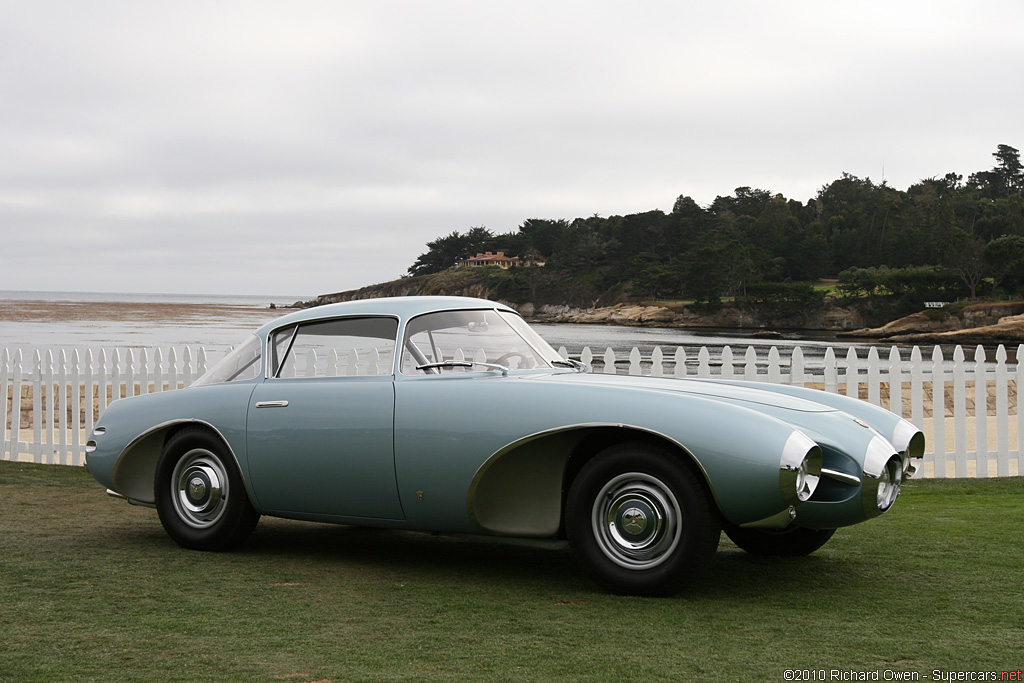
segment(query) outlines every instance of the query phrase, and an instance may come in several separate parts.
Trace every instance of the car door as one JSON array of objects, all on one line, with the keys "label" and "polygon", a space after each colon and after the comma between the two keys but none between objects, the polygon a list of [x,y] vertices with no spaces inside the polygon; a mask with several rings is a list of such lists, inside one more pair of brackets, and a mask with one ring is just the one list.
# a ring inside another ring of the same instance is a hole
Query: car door
[{"label": "car door", "polygon": [[395,447],[397,477],[408,522],[414,527],[456,532],[479,531],[478,525],[470,519],[467,503],[473,478],[488,458],[509,443],[552,426],[550,404],[537,403],[536,384],[520,380],[513,371],[551,368],[542,354],[529,345],[501,313],[493,310],[453,310],[433,312],[411,319],[406,325],[396,384]]},{"label": "car door", "polygon": [[270,337],[268,360],[270,375],[252,394],[248,410],[247,445],[250,480],[261,510],[268,512],[308,518],[404,519],[396,485],[393,438],[394,402],[394,352],[398,321],[392,318],[364,317],[311,322],[279,330]]}]

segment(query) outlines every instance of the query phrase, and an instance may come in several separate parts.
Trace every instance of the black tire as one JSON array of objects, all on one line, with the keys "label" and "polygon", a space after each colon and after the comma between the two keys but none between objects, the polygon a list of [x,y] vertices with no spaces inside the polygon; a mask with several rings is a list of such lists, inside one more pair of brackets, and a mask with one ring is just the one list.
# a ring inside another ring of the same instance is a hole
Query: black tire
[{"label": "black tire", "polygon": [[740,548],[751,554],[767,556],[787,556],[791,557],[808,555],[823,546],[835,533],[835,529],[810,529],[793,525],[778,530],[768,529],[745,528],[726,523],[723,528],[727,536]]},{"label": "black tire", "polygon": [[651,596],[671,595],[693,582],[708,566],[717,548],[721,529],[721,518],[706,489],[691,468],[667,450],[636,443],[627,443],[610,447],[592,458],[580,471],[571,485],[566,504],[566,532],[571,545],[582,565],[598,583],[615,593]]},{"label": "black tire", "polygon": [[169,536],[181,546],[189,549],[215,551],[229,549],[247,538],[257,523],[260,515],[251,504],[234,460],[221,441],[202,427],[187,427],[173,434],[165,445],[156,469],[155,484],[156,507],[162,524]]}]

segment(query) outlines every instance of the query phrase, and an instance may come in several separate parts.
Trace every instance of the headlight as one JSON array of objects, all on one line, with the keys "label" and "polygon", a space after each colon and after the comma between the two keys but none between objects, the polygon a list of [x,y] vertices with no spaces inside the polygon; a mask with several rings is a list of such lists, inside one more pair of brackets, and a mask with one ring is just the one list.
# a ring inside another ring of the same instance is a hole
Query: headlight
[{"label": "headlight", "polygon": [[819,482],[823,458],[821,449],[814,441],[800,431],[794,431],[785,444],[780,462],[780,490],[787,505],[795,505],[811,498]]},{"label": "headlight", "polygon": [[905,420],[899,420],[893,432],[891,443],[903,457],[903,477],[910,479],[919,469],[924,455],[925,445],[925,438],[922,432],[911,423]]},{"label": "headlight", "polygon": [[903,463],[894,446],[881,436],[875,436],[869,444],[865,452],[862,482],[862,505],[865,516],[869,518],[877,516],[889,509],[899,495],[903,474]]}]

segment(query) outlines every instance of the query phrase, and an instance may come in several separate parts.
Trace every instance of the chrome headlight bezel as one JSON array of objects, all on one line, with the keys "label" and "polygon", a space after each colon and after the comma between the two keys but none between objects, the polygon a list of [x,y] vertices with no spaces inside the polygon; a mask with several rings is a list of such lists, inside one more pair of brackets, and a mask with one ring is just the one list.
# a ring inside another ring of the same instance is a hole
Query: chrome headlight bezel
[{"label": "chrome headlight bezel", "polygon": [[864,459],[862,483],[862,509],[867,518],[876,517],[891,508],[899,494],[904,472],[904,459],[900,457],[895,446],[881,436],[875,436],[867,446]]},{"label": "chrome headlight bezel", "polygon": [[792,506],[808,500],[812,497],[820,480],[823,461],[822,451],[818,444],[802,432],[794,431],[786,441],[780,461],[780,491],[786,504]]},{"label": "chrome headlight bezel", "polygon": [[876,496],[876,501],[880,512],[884,512],[890,508],[900,494],[903,475],[903,469],[898,457],[894,456],[888,462],[883,470],[882,475],[879,477]]},{"label": "chrome headlight bezel", "polygon": [[926,444],[924,435],[921,430],[907,420],[901,419],[896,425],[890,440],[896,451],[903,456],[903,478],[908,479],[914,476],[920,469],[923,459]]}]

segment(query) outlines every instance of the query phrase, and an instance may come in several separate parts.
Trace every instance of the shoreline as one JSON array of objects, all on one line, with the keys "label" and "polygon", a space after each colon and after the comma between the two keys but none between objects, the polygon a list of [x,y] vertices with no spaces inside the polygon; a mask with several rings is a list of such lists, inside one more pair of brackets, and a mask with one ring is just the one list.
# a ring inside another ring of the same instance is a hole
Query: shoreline
[{"label": "shoreline", "polygon": [[[561,306],[514,305],[528,322],[555,325],[588,325],[629,328],[683,330],[699,334],[703,331],[765,341],[821,338],[849,343],[912,345],[921,344],[998,346],[1024,343],[1024,302],[977,304],[965,307],[955,315],[934,311],[916,313],[875,328],[864,327],[858,313],[849,308],[829,308],[812,315],[764,321],[730,306],[711,313],[695,313],[679,303],[624,303],[586,310]],[[126,295],[99,293],[0,291],[0,319],[8,322],[0,336],[1,346],[33,345],[32,338],[48,340],[41,345],[78,345],[77,338],[99,331],[99,344],[144,346],[147,325],[183,330],[179,343],[223,343],[220,339],[207,341],[202,331],[208,328],[229,327],[236,331],[227,343],[236,344],[243,334],[296,308],[296,304],[278,304],[267,297],[232,295],[217,298],[204,295]],[[15,327],[24,327],[28,332],[16,334]],[[173,301],[191,297],[192,301]],[[109,297],[123,297],[119,302]]]},{"label": "shoreline", "polygon": [[532,322],[676,328],[681,329],[723,329],[746,333],[752,337],[768,339],[786,339],[786,333],[815,331],[834,335],[837,339],[875,344],[890,343],[904,345],[925,344],[956,345],[975,344],[991,346],[1011,344],[1024,344],[1024,302],[977,304],[964,309],[962,317],[940,312],[937,316],[922,312],[909,315],[876,328],[856,326],[860,321],[859,315],[850,309],[840,308],[827,309],[818,316],[807,316],[798,321],[791,318],[768,324],[733,309],[727,309],[711,314],[692,313],[679,306],[660,306],[656,304],[619,304],[583,312],[543,313],[527,317]]}]

